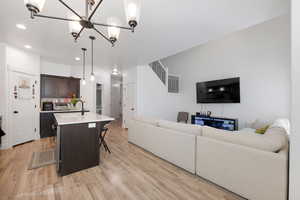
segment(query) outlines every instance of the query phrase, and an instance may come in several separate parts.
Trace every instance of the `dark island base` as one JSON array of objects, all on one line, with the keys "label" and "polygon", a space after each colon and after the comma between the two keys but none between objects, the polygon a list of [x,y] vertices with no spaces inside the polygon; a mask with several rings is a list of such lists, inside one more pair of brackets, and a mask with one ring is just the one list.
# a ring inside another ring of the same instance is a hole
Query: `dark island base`
[{"label": "dark island base", "polygon": [[[60,176],[64,176],[72,173],[99,165],[100,160],[99,145],[99,137],[100,131],[105,124],[110,123],[107,121],[105,122],[85,123],[81,124],[77,124],[63,125],[58,127],[57,140],[57,150],[56,154],[59,161],[57,164],[57,171]],[[89,125],[96,124],[96,127],[90,128],[89,129]]]}]

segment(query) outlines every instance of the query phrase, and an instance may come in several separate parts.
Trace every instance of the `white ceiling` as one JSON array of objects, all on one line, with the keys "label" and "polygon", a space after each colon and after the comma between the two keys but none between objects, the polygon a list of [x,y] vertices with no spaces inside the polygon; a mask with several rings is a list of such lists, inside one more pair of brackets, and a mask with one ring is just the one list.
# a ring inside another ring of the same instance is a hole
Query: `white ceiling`
[{"label": "white ceiling", "polygon": [[[85,31],[78,43],[74,43],[72,38],[69,34],[68,25],[66,22],[56,21],[48,19],[37,19],[31,20],[22,0],[0,0],[0,34],[3,41],[22,49],[25,44],[29,44],[33,47],[31,51],[38,53],[45,59],[59,63],[72,64],[79,64],[74,58],[81,55],[80,47],[90,47],[90,42],[87,37],[92,34],[98,37],[95,44],[96,64],[109,66],[117,64],[122,67],[138,64],[143,64],[158,59],[172,55],[181,51],[217,38],[229,33],[260,23],[289,12],[289,0],[187,0],[183,1],[173,0],[142,0],[141,21],[134,34],[127,31],[122,31],[120,36],[119,41],[115,47],[111,48],[110,44],[93,31]],[[104,0],[100,8],[96,14],[94,20],[98,22],[105,22],[108,17],[112,16],[116,16],[126,25],[125,15],[123,7],[123,0]],[[66,17],[67,13],[67,9],[60,4],[58,0],[47,0],[42,14]],[[84,6],[84,0],[66,0],[64,1],[77,10],[82,10]],[[27,30],[23,31],[15,28],[16,23],[22,23],[27,26]],[[100,28],[106,32],[106,29]]]}]

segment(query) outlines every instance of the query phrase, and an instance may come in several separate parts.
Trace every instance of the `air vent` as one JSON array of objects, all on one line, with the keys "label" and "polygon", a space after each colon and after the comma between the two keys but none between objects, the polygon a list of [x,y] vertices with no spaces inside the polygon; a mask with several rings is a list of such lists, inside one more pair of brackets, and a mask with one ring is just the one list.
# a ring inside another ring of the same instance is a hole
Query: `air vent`
[{"label": "air vent", "polygon": [[179,77],[171,75],[169,75],[168,78],[168,92],[171,93],[179,93]]}]

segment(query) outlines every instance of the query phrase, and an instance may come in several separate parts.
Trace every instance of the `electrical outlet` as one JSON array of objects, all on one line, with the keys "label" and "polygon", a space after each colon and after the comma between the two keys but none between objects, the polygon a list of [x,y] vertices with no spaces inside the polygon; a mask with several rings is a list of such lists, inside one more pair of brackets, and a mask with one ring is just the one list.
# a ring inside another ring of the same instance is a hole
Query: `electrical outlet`
[{"label": "electrical outlet", "polygon": [[88,126],[88,128],[96,128],[96,123],[89,123]]}]

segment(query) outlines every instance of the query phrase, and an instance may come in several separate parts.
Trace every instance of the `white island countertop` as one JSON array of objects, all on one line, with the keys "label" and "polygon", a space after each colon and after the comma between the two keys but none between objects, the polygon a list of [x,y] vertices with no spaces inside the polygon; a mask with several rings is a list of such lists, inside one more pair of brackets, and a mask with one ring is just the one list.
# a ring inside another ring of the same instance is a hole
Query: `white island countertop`
[{"label": "white island countertop", "polygon": [[110,117],[91,112],[86,112],[82,117],[81,113],[55,113],[54,115],[58,126],[63,125],[74,124],[78,124],[94,122],[99,122],[112,121],[115,119]]}]

